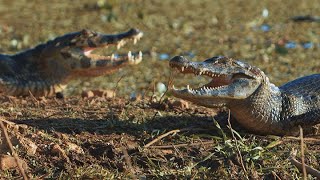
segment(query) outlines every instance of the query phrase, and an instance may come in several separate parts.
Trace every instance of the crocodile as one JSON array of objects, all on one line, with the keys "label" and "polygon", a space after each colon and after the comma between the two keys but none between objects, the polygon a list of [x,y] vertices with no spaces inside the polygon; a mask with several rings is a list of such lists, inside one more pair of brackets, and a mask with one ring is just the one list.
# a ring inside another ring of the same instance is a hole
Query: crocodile
[{"label": "crocodile", "polygon": [[37,45],[33,48],[12,55],[4,54],[0,54],[0,92],[7,95],[18,96],[27,96],[31,94],[36,97],[45,96],[52,96],[62,92],[70,80],[76,79],[82,77],[93,77],[100,76],[112,73],[127,64],[138,64],[142,59],[142,55],[141,51],[135,55],[129,51],[127,55],[114,55],[104,56],[92,53],[93,50],[115,46],[119,49],[129,41],[133,41],[134,44],[144,35],[140,30],[132,28],[126,32],[115,34],[105,34],[87,29],[76,32],[69,33],[58,37],[45,43]]},{"label": "crocodile", "polygon": [[191,88],[189,84],[185,89],[176,89],[172,84],[171,91],[173,96],[192,102],[199,105],[211,108],[228,108],[236,121],[246,129],[254,133],[264,135],[270,134],[277,135],[297,135],[300,126],[305,129],[320,123],[320,74],[316,74],[305,76],[289,82],[279,87],[271,83],[268,78],[262,70],[243,61],[221,56],[209,58],[202,62],[193,62],[182,56],[174,56],[169,63],[170,67],[179,73],[186,74],[191,74],[210,77],[211,81],[203,86],[196,88]]}]

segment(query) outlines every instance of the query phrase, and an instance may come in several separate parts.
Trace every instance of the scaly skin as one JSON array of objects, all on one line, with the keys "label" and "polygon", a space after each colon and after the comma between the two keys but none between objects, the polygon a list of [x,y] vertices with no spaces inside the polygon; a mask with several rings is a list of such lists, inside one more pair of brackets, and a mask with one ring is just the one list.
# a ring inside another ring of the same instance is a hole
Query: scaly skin
[{"label": "scaly skin", "polygon": [[170,60],[170,67],[184,74],[191,73],[197,75],[208,76],[212,78],[211,82],[197,89],[192,89],[188,86],[186,89],[178,90],[173,87],[172,94],[177,97],[187,100],[202,106],[216,108],[226,107],[230,109],[231,113],[240,124],[247,129],[258,134],[293,135],[297,135],[299,124],[303,127],[308,127],[320,123],[320,74],[316,74],[302,77],[278,87],[271,83],[265,73],[258,68],[237,60],[225,57],[215,57],[208,59],[203,62],[191,62],[181,56],[176,56]]},{"label": "scaly skin", "polygon": [[91,54],[91,51],[95,49],[115,45],[119,48],[123,46],[128,41],[132,39],[135,43],[142,37],[143,33],[136,29],[132,29],[124,33],[109,35],[96,32],[85,29],[81,31],[67,34],[54,39],[31,49],[12,55],[6,55],[0,54],[0,92],[8,95],[21,96],[32,95],[37,97],[42,96],[50,96],[62,91],[69,81],[81,77],[94,77],[112,73],[121,67],[127,64],[138,64],[142,59],[142,54],[140,51],[136,58],[129,52],[127,56],[114,57],[114,55],[106,56]]}]

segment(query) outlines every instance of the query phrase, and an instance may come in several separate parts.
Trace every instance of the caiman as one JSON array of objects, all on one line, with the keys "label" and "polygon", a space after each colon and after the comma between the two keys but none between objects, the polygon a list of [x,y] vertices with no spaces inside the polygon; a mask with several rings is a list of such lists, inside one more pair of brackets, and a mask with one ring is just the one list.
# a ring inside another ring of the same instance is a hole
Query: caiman
[{"label": "caiman", "polygon": [[278,87],[271,83],[265,73],[258,68],[241,61],[226,57],[213,57],[201,62],[192,62],[181,56],[174,56],[169,63],[171,68],[178,70],[179,73],[207,76],[213,79],[202,87],[192,89],[188,84],[186,89],[177,89],[173,86],[171,92],[176,97],[181,98],[206,107],[215,108],[225,107],[230,109],[231,115],[244,127],[250,131],[259,134],[290,135],[296,135],[299,129],[299,125],[303,127],[309,127],[320,123],[320,74],[315,74],[299,78]]},{"label": "caiman", "polygon": [[40,44],[35,47],[16,54],[10,55],[0,54],[0,91],[6,95],[21,96],[26,96],[31,94],[36,97],[43,96],[51,96],[62,91],[70,80],[82,77],[94,77],[112,73],[121,67],[127,64],[138,64],[142,59],[142,55],[141,51],[135,56],[129,51],[127,55],[121,56],[116,56],[113,54],[109,56],[104,56],[90,53],[97,48],[105,48],[111,46],[115,46],[119,49],[130,40],[135,44],[144,34],[138,29],[131,29],[127,32],[116,34],[104,34],[86,29],[80,31],[66,34],[49,41],[43,44]]}]

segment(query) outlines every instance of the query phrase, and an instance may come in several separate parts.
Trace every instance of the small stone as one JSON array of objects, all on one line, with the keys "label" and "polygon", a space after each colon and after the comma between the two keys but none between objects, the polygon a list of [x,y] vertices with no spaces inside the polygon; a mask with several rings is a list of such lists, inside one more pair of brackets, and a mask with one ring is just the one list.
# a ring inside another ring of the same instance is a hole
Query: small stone
[{"label": "small stone", "polygon": [[117,94],[112,90],[92,90],[93,96],[97,97],[112,98]]},{"label": "small stone", "polygon": [[38,147],[34,142],[27,138],[21,137],[18,138],[20,143],[26,150],[28,155],[32,156],[35,155],[36,151],[37,151]]},{"label": "small stone", "polygon": [[76,144],[69,142],[64,143],[66,144],[69,151],[72,151],[78,154],[84,154],[84,150],[79,146]]},{"label": "small stone", "polygon": [[267,18],[269,16],[269,12],[267,8],[264,8],[262,12],[262,17]]},{"label": "small stone", "polygon": [[84,91],[81,93],[81,97],[84,98],[89,98],[94,97],[94,93],[91,91]]},{"label": "small stone", "polygon": [[69,162],[70,161],[64,150],[57,144],[54,144],[52,147],[52,148],[51,152],[56,155],[58,155],[63,158],[67,161]]},{"label": "small stone", "polygon": [[104,90],[92,90],[93,95],[99,97],[103,97],[104,95]]},{"label": "small stone", "polygon": [[170,56],[168,54],[164,53],[163,53],[159,55],[159,59],[162,60],[166,60],[170,58]]},{"label": "small stone", "polygon": [[116,96],[116,95],[115,91],[111,90],[104,90],[104,97],[108,98],[112,98]]},{"label": "small stone", "polygon": [[139,94],[134,93],[136,92],[132,92],[130,95],[130,101],[138,101],[142,99],[142,96]]},{"label": "small stone", "polygon": [[28,130],[28,125],[23,124],[19,124],[19,130],[18,128],[19,133],[24,134],[26,134]]},{"label": "small stone", "polygon": [[167,90],[166,85],[164,83],[160,82],[158,82],[156,86],[157,87],[157,91],[162,94],[163,93]]},{"label": "small stone", "polygon": [[172,103],[172,107],[175,108],[188,109],[189,107],[189,103],[187,101],[181,100],[177,100]]},{"label": "small stone", "polygon": [[[0,169],[2,170],[6,170],[11,169],[19,167],[18,166],[14,157],[9,155],[0,155]],[[27,164],[24,160],[23,160],[19,159],[18,161],[22,166],[22,167],[26,172],[29,168]]]}]

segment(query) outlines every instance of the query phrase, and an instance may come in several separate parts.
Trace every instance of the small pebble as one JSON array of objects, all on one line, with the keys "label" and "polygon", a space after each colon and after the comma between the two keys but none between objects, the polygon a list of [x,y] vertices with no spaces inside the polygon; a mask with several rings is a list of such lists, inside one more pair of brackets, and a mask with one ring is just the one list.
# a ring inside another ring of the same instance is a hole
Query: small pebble
[{"label": "small pebble", "polygon": [[67,147],[69,151],[72,151],[78,154],[84,154],[84,150],[79,146],[76,144],[70,142],[66,142]]},{"label": "small pebble", "polygon": [[64,150],[57,144],[53,144],[51,151],[52,154],[58,155],[64,159],[69,162],[70,161],[68,156],[66,154]]},{"label": "small pebble", "polygon": [[157,91],[162,94],[163,93],[167,90],[166,85],[164,83],[160,82],[158,82],[156,88],[157,86]]},{"label": "small pebble", "polygon": [[262,12],[262,17],[267,18],[269,14],[268,9],[266,8],[264,8]]},{"label": "small pebble", "polygon": [[167,54],[165,53],[163,53],[159,55],[159,59],[162,60],[167,60],[171,57]]},{"label": "small pebble", "polygon": [[84,91],[81,93],[81,97],[84,98],[89,98],[94,97],[94,93],[91,91]]},{"label": "small pebble", "polygon": [[264,25],[261,25],[260,29],[264,32],[266,32],[270,31],[271,28],[270,25],[266,24],[262,24]]},{"label": "small pebble", "polygon": [[[17,168],[17,164],[16,160],[13,156],[7,155],[0,155],[0,168],[2,171],[10,169]],[[20,159],[19,158],[19,163],[21,164],[23,169],[24,169],[26,172],[29,168],[27,164],[24,160]]]},{"label": "small pebble", "polygon": [[172,103],[172,107],[176,108],[187,109],[189,108],[189,103],[187,101],[181,100],[177,100]]},{"label": "small pebble", "polygon": [[285,45],[285,48],[289,49],[293,49],[296,48],[297,44],[296,43],[292,41],[288,41]]},{"label": "small pebble", "polygon": [[306,43],[302,43],[302,47],[305,49],[309,49],[313,47],[313,43],[311,42],[304,42]]}]

